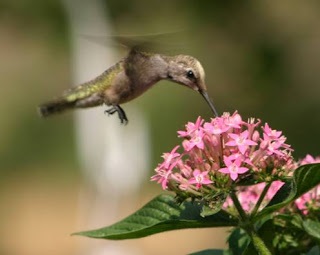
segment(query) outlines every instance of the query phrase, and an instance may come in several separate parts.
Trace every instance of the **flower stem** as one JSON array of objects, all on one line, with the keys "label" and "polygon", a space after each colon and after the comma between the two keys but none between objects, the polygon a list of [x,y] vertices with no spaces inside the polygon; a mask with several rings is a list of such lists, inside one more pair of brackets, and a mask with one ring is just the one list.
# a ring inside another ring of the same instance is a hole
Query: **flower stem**
[{"label": "flower stem", "polygon": [[240,217],[243,220],[241,221],[246,221],[248,217],[247,216],[247,215],[243,209],[234,191],[233,190],[230,194],[230,196],[232,200],[234,205],[238,212]]},{"label": "flower stem", "polygon": [[270,255],[272,254],[263,241],[257,234],[255,231],[251,230],[250,232],[249,230],[249,235],[250,235],[254,246],[256,250],[257,252],[258,250],[258,254],[263,255]]},{"label": "flower stem", "polygon": [[202,196],[202,193],[200,192],[198,192],[194,189],[196,188],[193,188],[192,184],[187,191],[190,193],[199,197],[200,196]]},{"label": "flower stem", "polygon": [[273,182],[268,182],[270,183],[267,183],[262,192],[259,198],[259,199],[256,204],[254,208],[251,213],[251,216],[254,216],[257,212],[262,202],[270,187],[272,183]]},{"label": "flower stem", "polygon": [[[257,234],[253,229],[252,225],[247,221],[249,220],[247,215],[243,209],[234,191],[230,192],[230,196],[232,200],[234,205],[238,212],[240,217],[243,222],[245,227],[244,228],[252,239],[252,242],[256,250],[261,255],[271,255],[271,253],[263,241]],[[265,193],[266,193],[268,189],[266,189]],[[265,196],[265,195],[266,194],[262,195]]]}]

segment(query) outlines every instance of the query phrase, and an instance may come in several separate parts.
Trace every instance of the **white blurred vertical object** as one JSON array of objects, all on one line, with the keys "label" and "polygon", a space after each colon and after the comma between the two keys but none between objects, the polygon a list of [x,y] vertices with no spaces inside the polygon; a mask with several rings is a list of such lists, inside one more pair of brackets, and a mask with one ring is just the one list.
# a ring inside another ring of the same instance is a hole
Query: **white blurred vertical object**
[{"label": "white blurred vertical object", "polygon": [[[80,223],[83,230],[102,227],[118,220],[120,202],[125,202],[127,207],[131,203],[133,209],[141,183],[147,178],[147,170],[149,166],[149,145],[148,128],[141,112],[131,106],[124,106],[125,110],[129,119],[129,124],[125,126],[120,124],[117,114],[110,116],[104,114],[105,106],[88,109],[76,110],[75,129],[76,127],[79,156],[84,174],[86,186],[81,194],[80,209],[80,221],[87,220],[87,224]],[[84,38],[80,35],[112,35],[106,9],[101,0],[63,0],[69,17],[73,58],[74,84],[79,84],[89,80],[100,74],[117,61],[112,47],[103,47]],[[130,252],[119,243],[107,242],[98,246],[94,241],[94,246],[81,247],[81,254],[114,254],[137,254],[130,246]]]}]

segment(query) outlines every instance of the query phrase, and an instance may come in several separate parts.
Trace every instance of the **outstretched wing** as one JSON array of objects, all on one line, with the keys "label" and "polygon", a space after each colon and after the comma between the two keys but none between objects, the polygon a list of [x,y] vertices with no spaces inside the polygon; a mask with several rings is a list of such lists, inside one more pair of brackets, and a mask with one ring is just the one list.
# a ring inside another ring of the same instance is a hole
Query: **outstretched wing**
[{"label": "outstretched wing", "polygon": [[153,52],[161,50],[161,51],[174,50],[181,50],[181,48],[185,47],[185,40],[183,40],[183,33],[179,32],[170,32],[168,33],[159,33],[139,35],[114,35],[110,36],[92,35],[82,35],[80,36],[88,40],[96,43],[103,46],[120,46],[128,50],[135,49],[138,51],[142,51]]}]

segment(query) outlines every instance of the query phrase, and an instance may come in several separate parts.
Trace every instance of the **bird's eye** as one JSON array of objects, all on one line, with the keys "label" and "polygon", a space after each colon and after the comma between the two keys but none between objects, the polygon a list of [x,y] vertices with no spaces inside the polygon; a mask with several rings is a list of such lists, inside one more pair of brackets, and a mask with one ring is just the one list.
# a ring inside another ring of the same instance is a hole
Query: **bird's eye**
[{"label": "bird's eye", "polygon": [[195,78],[194,74],[192,70],[188,70],[190,71],[187,71],[187,76],[190,80],[191,79]]}]

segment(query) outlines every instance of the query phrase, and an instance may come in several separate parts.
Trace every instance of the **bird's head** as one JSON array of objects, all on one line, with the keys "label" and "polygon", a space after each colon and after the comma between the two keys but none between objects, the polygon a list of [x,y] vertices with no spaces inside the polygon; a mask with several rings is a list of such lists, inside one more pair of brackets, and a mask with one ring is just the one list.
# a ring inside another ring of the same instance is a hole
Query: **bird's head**
[{"label": "bird's head", "polygon": [[209,97],[207,93],[207,88],[205,82],[205,73],[203,68],[200,62],[195,58],[191,56],[185,55],[176,55],[178,56],[171,57],[168,62],[168,72],[167,79],[172,81],[186,86],[194,90],[199,92],[205,99],[209,105],[213,112],[215,116],[218,116],[217,112],[214,107],[213,103]]}]

